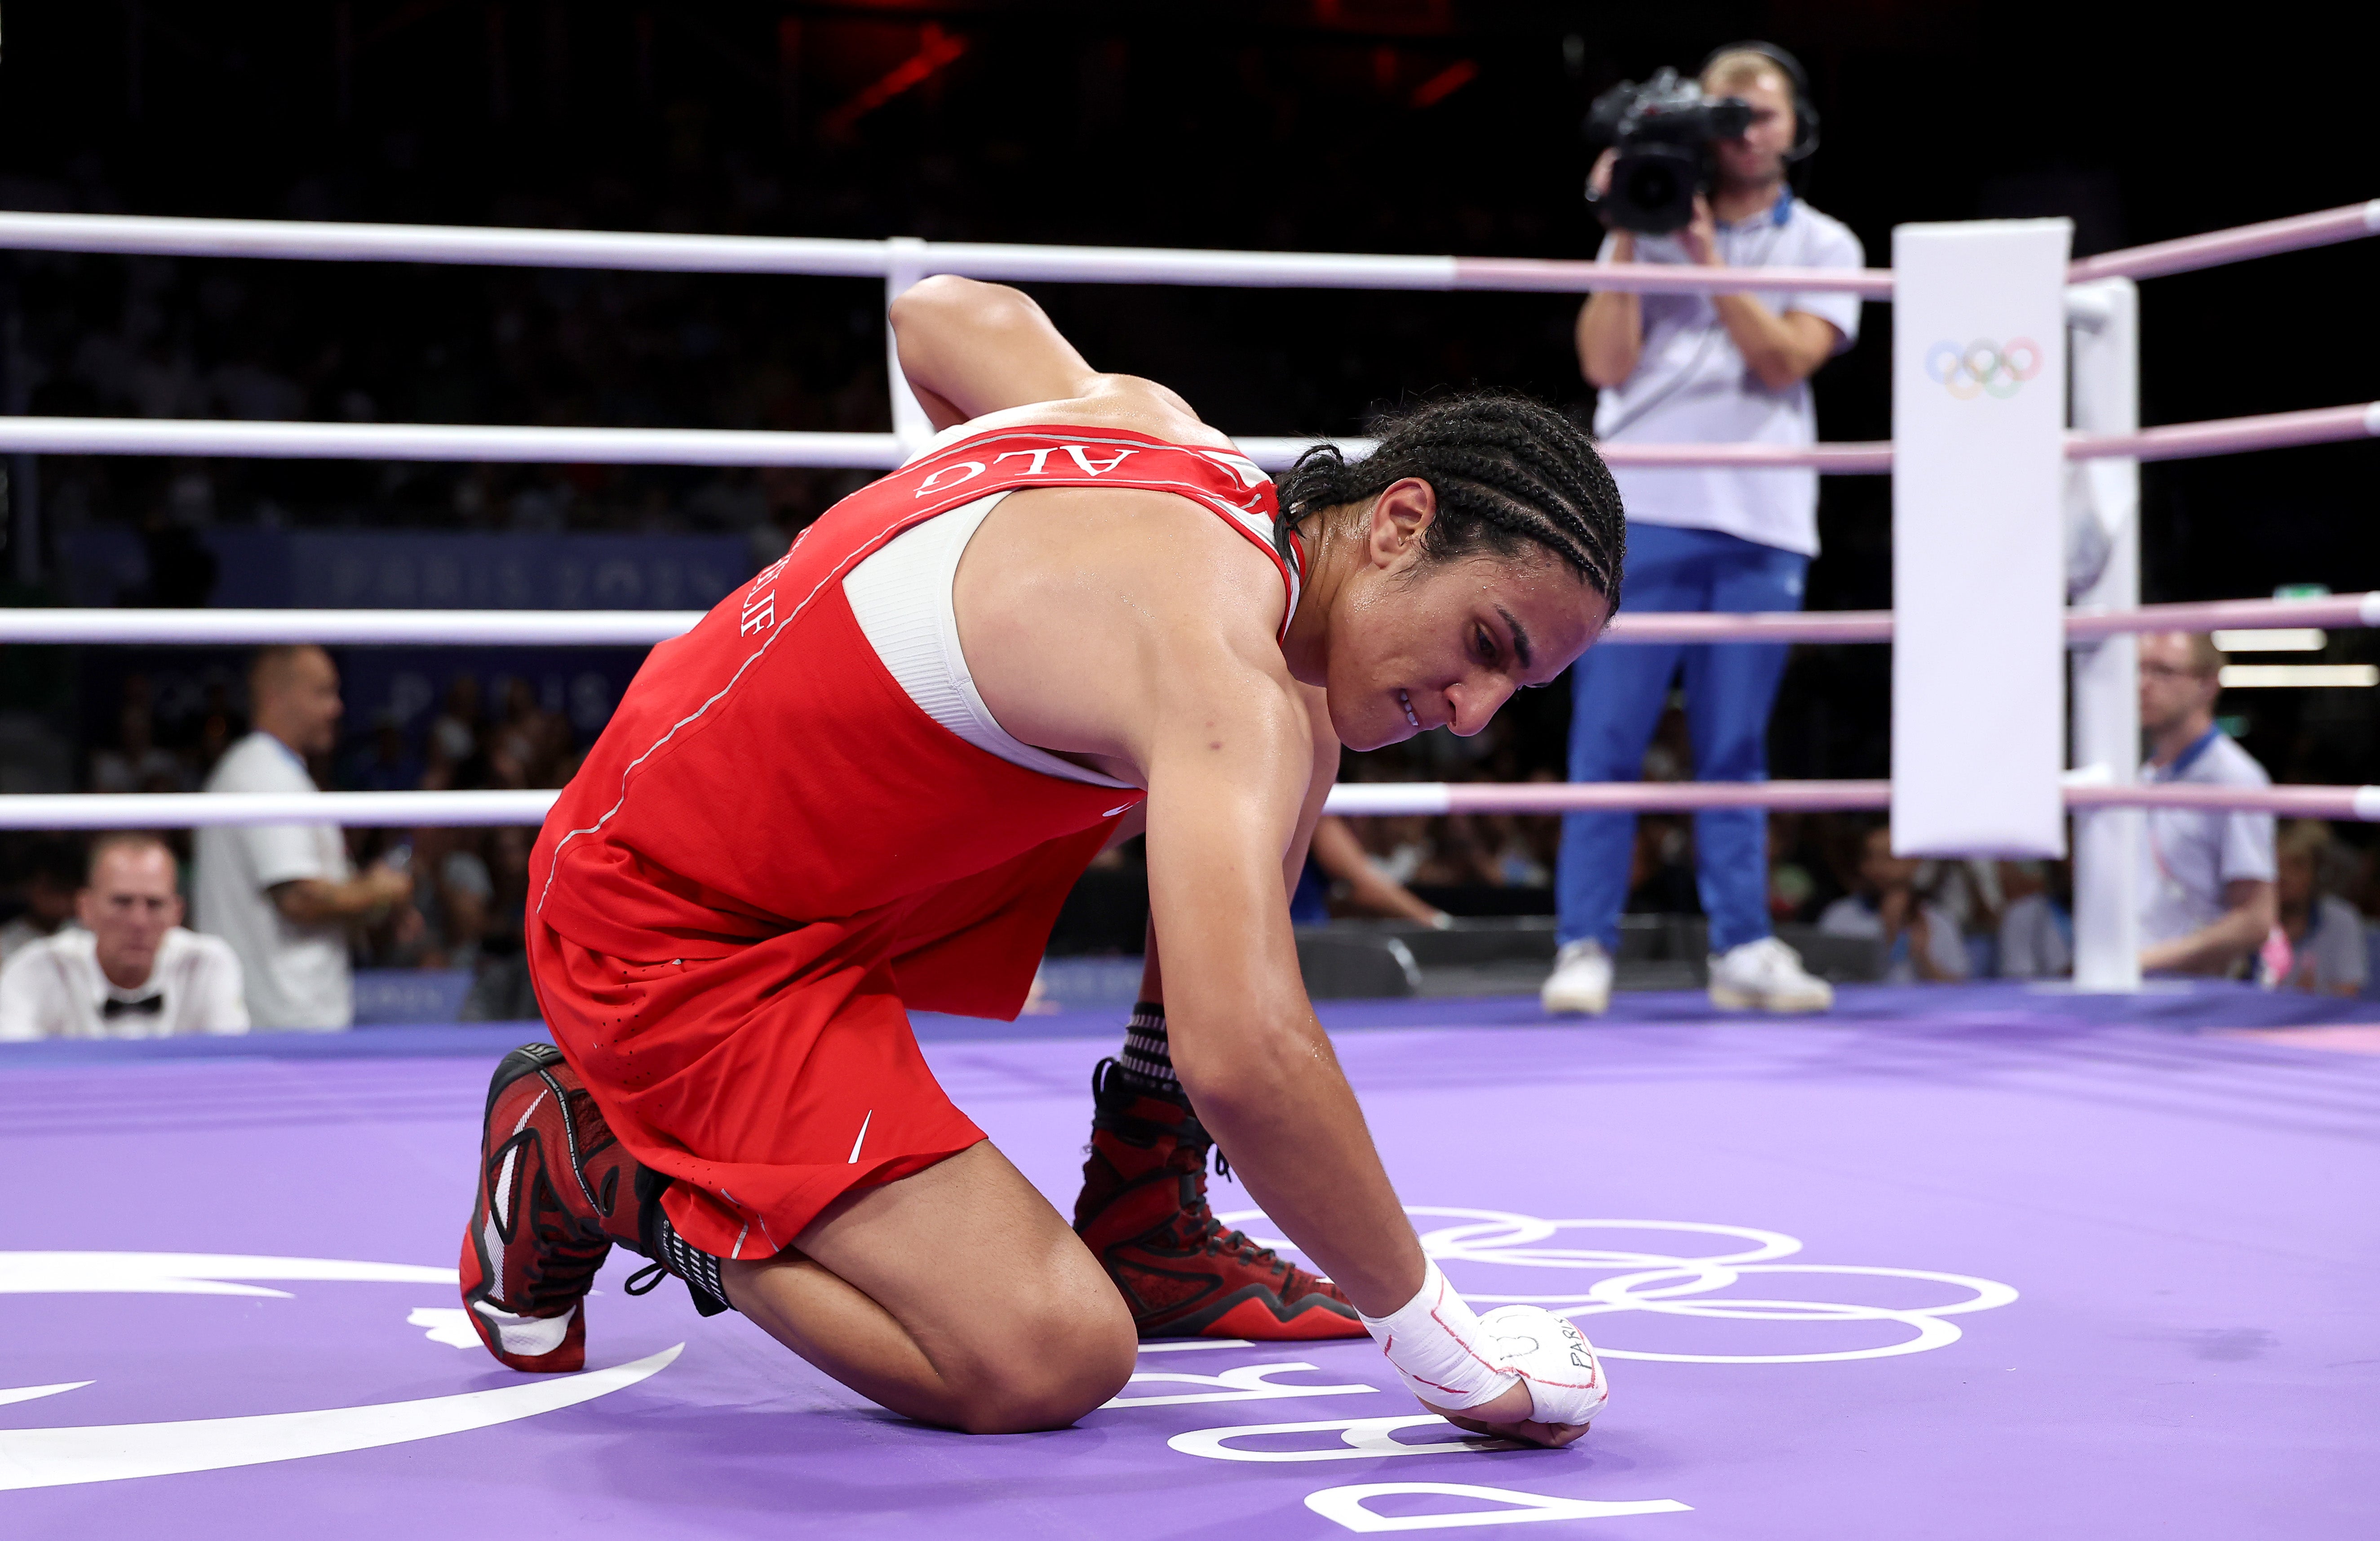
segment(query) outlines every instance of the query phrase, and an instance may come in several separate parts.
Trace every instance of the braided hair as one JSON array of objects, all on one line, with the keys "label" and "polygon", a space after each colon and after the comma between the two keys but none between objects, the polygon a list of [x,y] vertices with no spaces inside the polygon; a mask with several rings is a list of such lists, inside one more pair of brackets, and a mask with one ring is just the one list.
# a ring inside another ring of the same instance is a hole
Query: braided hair
[{"label": "braided hair", "polygon": [[1421,535],[1423,554],[1432,563],[1480,551],[1512,558],[1534,542],[1557,556],[1617,607],[1624,548],[1623,513],[1616,485],[1585,431],[1540,402],[1513,394],[1472,393],[1411,407],[1375,421],[1379,445],[1368,457],[1350,463],[1333,444],[1308,449],[1278,482],[1281,544],[1298,521],[1329,508],[1364,503],[1406,477],[1426,480],[1435,491],[1437,513]]}]

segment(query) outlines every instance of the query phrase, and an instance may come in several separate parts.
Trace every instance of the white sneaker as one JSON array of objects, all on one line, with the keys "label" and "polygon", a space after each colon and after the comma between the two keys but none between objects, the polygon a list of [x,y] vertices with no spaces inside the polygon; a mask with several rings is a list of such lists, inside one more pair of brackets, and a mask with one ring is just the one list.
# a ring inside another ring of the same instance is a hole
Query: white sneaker
[{"label": "white sneaker", "polygon": [[1710,955],[1708,994],[1713,1005],[1725,1009],[1795,1013],[1821,1012],[1831,1007],[1835,996],[1830,984],[1807,973],[1795,951],[1773,936],[1734,947],[1724,953]]},{"label": "white sneaker", "polygon": [[1613,975],[1612,963],[1600,943],[1589,938],[1566,944],[1559,951],[1553,971],[1540,990],[1543,1009],[1550,1013],[1603,1014],[1609,1008]]}]

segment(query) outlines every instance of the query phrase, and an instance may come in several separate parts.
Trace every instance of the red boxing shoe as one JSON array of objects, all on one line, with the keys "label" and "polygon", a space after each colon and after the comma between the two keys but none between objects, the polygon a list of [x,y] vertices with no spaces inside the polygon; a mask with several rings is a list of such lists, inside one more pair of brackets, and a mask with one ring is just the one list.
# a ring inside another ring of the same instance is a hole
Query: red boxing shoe
[{"label": "red boxing shoe", "polygon": [[1289,1263],[1214,1219],[1206,1196],[1206,1153],[1213,1142],[1184,1098],[1140,1089],[1112,1059],[1102,1061],[1094,1073],[1095,1121],[1074,1227],[1122,1292],[1142,1338],[1209,1337],[1268,1341],[1358,1338],[1366,1333],[1352,1304],[1335,1285]]},{"label": "red boxing shoe", "polygon": [[507,1367],[530,1372],[576,1372],[585,1365],[583,1300],[614,1241],[638,1247],[638,1165],[612,1135],[598,1108],[556,1048],[539,1042],[515,1050],[501,1062],[491,1082],[484,1120],[483,1156],[473,1214],[460,1252],[460,1282],[466,1312],[486,1348]]}]

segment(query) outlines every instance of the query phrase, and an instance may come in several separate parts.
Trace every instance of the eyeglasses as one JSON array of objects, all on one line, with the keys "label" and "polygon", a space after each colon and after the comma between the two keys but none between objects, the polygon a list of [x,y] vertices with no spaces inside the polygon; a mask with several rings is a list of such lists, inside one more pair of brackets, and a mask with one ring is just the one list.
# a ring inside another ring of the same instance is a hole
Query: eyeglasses
[{"label": "eyeglasses", "polygon": [[2214,677],[2212,672],[2164,664],[2149,663],[2140,665],[2139,673],[2142,677],[2169,680],[2202,680]]}]

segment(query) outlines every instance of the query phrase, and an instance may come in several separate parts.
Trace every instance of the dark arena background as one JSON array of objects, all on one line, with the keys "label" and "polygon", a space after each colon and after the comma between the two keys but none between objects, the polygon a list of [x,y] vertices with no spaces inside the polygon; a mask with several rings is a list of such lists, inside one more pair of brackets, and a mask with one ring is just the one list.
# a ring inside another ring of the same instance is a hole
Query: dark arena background
[{"label": "dark arena background", "polygon": [[[1810,1017],[1718,1012],[1691,813],[1650,811],[1636,830],[1609,1014],[1548,1016],[1560,817],[1543,810],[1354,817],[1353,836],[1417,908],[1385,913],[1343,881],[1298,936],[1300,964],[1427,1250],[1475,1299],[1545,1302],[1573,1317],[1617,1368],[1613,1411],[1564,1452],[1470,1438],[1415,1407],[1370,1342],[1154,1341],[1123,1396],[1060,1433],[969,1438],[896,1418],[787,1354],[741,1315],[698,1322],[677,1286],[630,1300],[620,1256],[600,1276],[583,1377],[516,1377],[488,1360],[455,1299],[452,1261],[489,1067],[540,1027],[524,952],[531,828],[346,828],[354,863],[407,862],[412,896],[352,928],[353,1032],[0,1046],[0,1536],[415,1537],[451,1528],[669,1536],[1303,1537],[1526,1523],[1554,1537],[2369,1537],[2378,1533],[2380,1078],[2380,609],[2276,661],[2337,666],[2313,687],[2225,687],[2214,720],[2281,784],[2373,795],[2288,827],[2319,923],[2356,928],[2346,988],[2259,967],[2103,993],[2014,966],[2000,924],[2024,888],[2073,932],[2072,864],[1927,861],[1900,897],[1949,918],[1963,977],[1941,983],[1830,913],[1876,902],[1864,809],[1795,807],[1769,819],[1767,915],[1836,997]],[[1597,251],[1581,123],[1598,92],[1747,37],[1796,52],[1825,127],[1799,189],[1890,267],[1896,225],[2063,215],[2079,259],[2372,199],[2369,25],[2303,6],[2203,17],[2011,0],[1613,4],[1422,0],[1171,5],[377,0],[231,5],[14,2],[0,11],[0,212],[1583,261]],[[890,432],[882,279],[0,250],[0,417]],[[695,611],[730,595],[877,470],[0,453],[0,609]],[[1474,386],[1528,392],[1589,425],[1572,293],[1025,283],[1095,367],[1159,380],[1232,435],[1361,436],[1378,413]],[[307,772],[325,791],[526,793],[567,784],[646,657],[640,646],[336,645],[342,718]],[[2380,244],[2350,240],[2142,281],[2139,420],[2159,426],[2337,406],[2380,397]],[[1060,911],[1032,1001],[1013,1024],[917,1013],[926,1057],[953,1096],[1062,1211],[1075,1192],[1090,1072],[1139,992],[1148,876],[1139,841],[1099,856]],[[0,804],[63,794],[196,794],[250,726],[247,645],[0,643]],[[2380,460],[2367,437],[2141,466],[2141,602],[2313,598],[2380,590]],[[1767,740],[1777,782],[1880,782],[1892,775],[1893,648],[1817,640],[1792,649]],[[1475,738],[1439,730],[1342,762],[1347,783],[1569,781],[1569,680],[1515,699]],[[1823,477],[1808,610],[1888,611],[1895,605],[1892,477]],[[89,831],[0,819],[0,924],[53,933],[82,882]],[[1821,442],[1893,440],[1893,304],[1869,304],[1856,345],[1814,377]],[[1685,713],[1659,724],[1643,779],[1692,780]],[[1216,1209],[1288,1251],[1251,1198],[1218,1178]],[[164,831],[189,891],[194,834]]]}]

